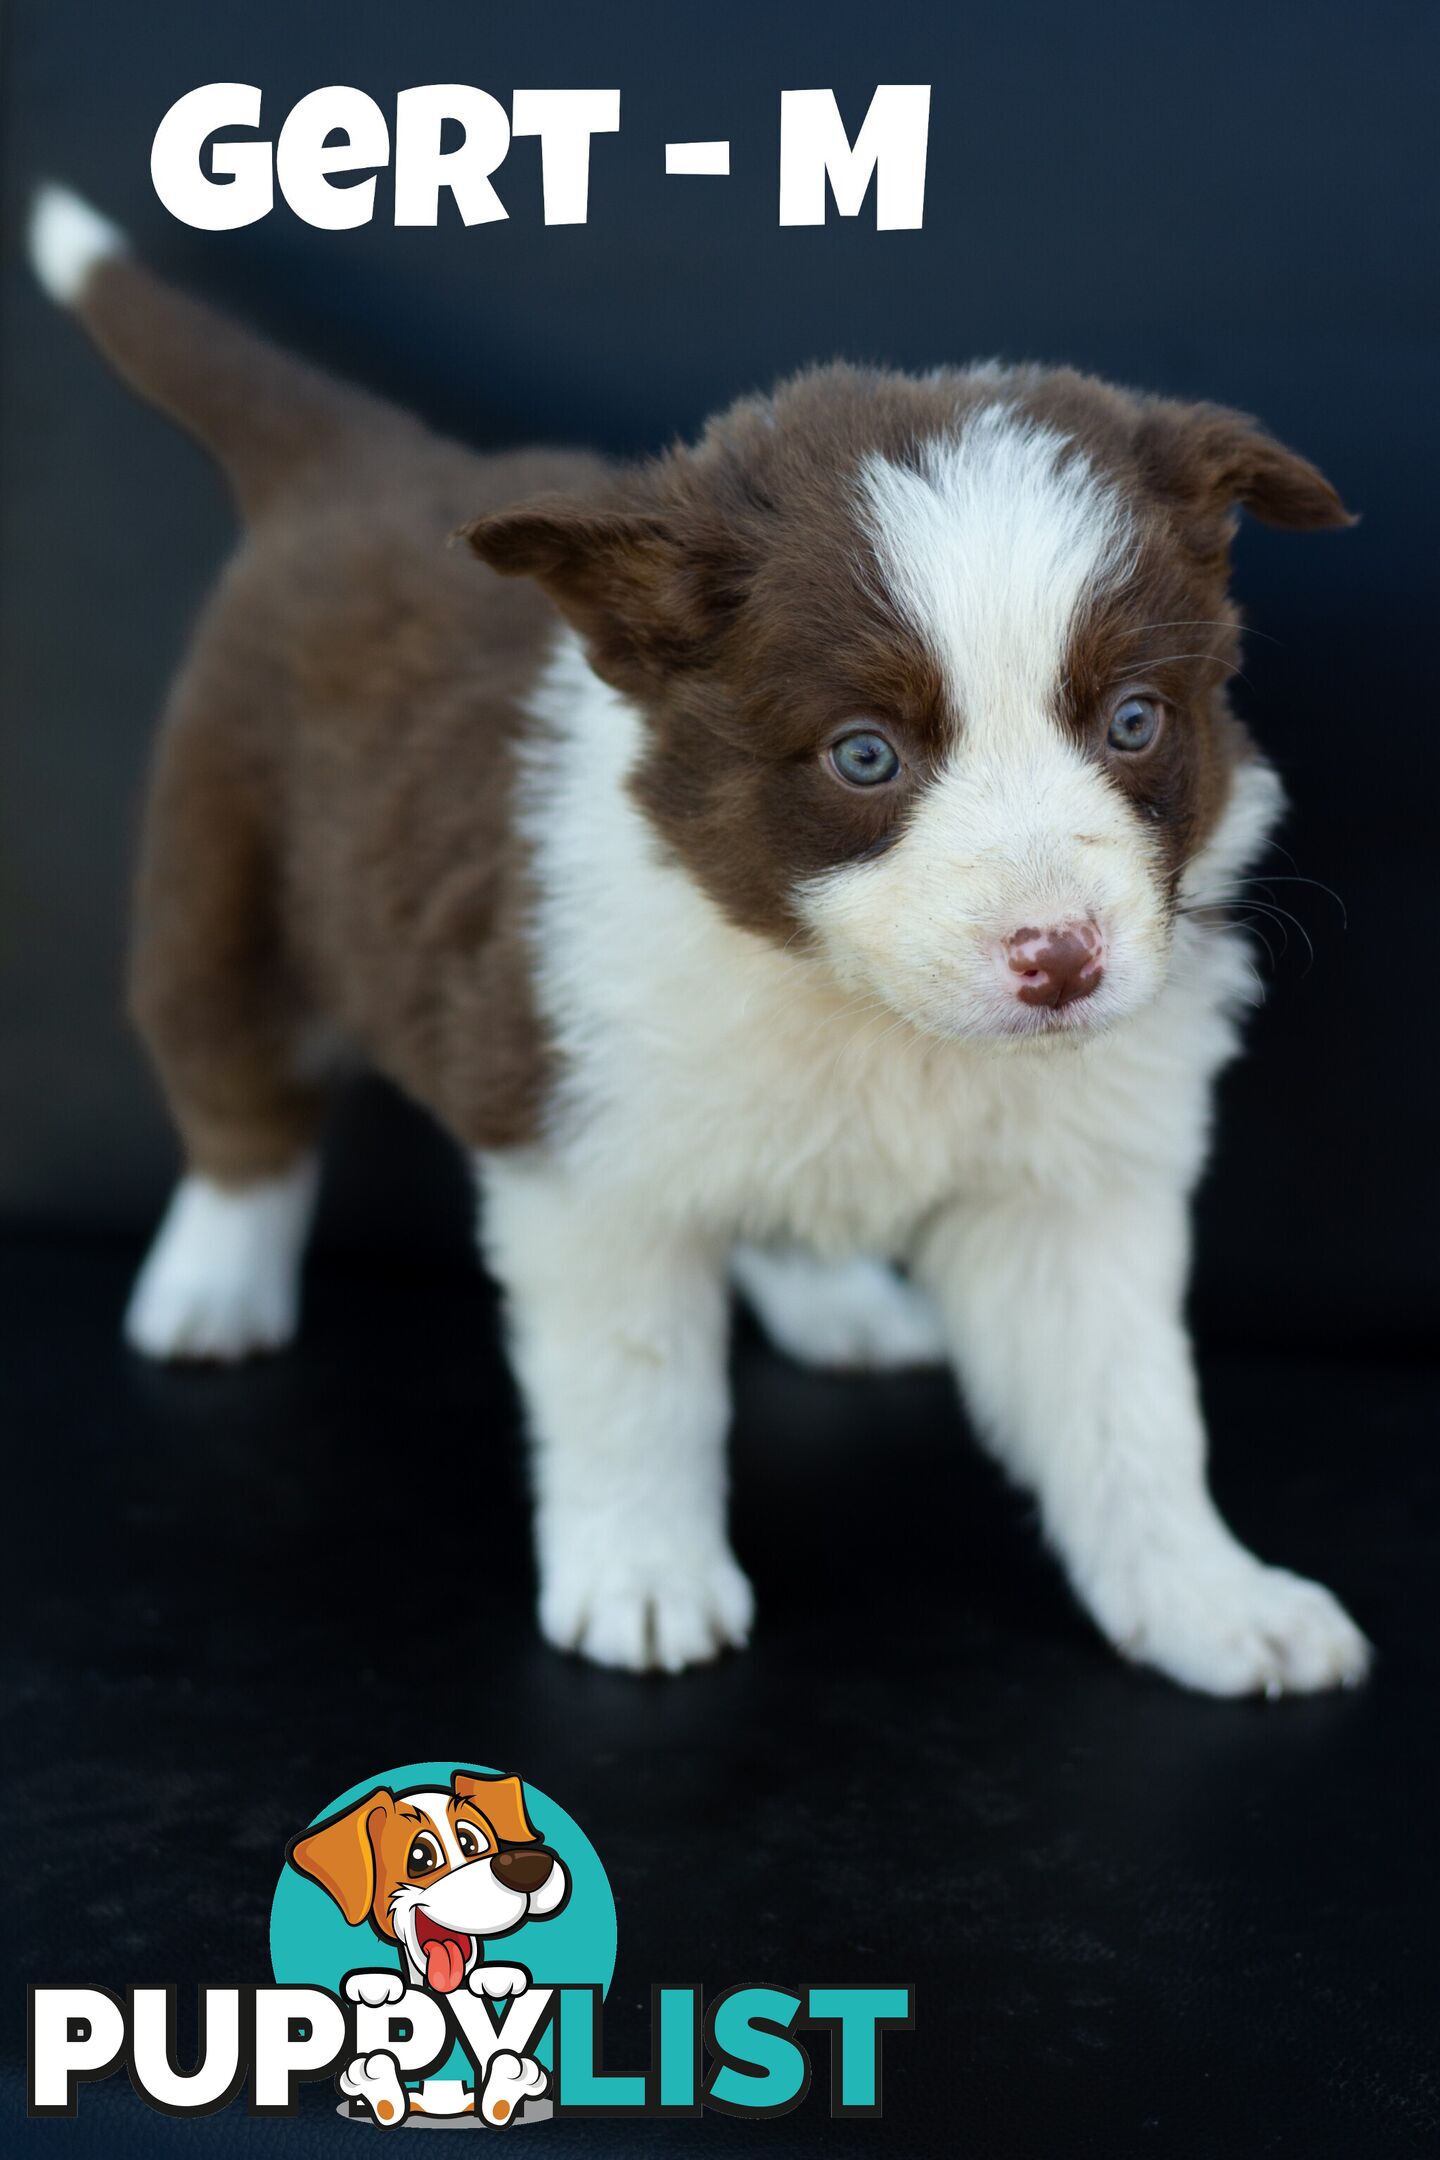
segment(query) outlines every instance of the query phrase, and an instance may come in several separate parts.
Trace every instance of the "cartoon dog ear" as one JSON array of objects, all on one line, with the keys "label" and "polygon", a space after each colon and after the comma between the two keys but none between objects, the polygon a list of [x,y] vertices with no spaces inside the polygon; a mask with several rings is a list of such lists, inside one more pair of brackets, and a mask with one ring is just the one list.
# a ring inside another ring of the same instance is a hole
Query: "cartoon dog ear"
[{"label": "cartoon dog ear", "polygon": [[293,1839],[287,1856],[291,1864],[322,1887],[331,1896],[350,1925],[357,1925],[371,1915],[377,1882],[374,1840],[395,1806],[392,1794],[386,1789],[379,1789],[341,1815]]},{"label": "cartoon dog ear", "polygon": [[1283,445],[1247,415],[1221,406],[1155,401],[1148,409],[1137,433],[1137,450],[1157,492],[1197,511],[1223,517],[1238,504],[1266,523],[1291,530],[1335,529],[1358,522],[1316,466]]},{"label": "cartoon dog ear", "polygon": [[538,1841],[538,1834],[531,1824],[526,1812],[521,1779],[514,1775],[498,1776],[456,1770],[451,1785],[456,1796],[471,1800],[490,1824],[502,1845]]}]

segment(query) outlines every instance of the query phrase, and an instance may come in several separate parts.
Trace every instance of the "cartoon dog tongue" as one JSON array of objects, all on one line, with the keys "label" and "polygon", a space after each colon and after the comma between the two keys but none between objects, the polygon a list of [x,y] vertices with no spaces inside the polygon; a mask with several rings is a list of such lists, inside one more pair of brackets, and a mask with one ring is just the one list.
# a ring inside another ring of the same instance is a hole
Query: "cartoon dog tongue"
[{"label": "cartoon dog tongue", "polygon": [[464,1977],[465,1955],[461,1945],[454,1937],[438,1936],[430,1939],[425,1946],[427,1984],[434,1992],[447,1993],[453,1991]]}]

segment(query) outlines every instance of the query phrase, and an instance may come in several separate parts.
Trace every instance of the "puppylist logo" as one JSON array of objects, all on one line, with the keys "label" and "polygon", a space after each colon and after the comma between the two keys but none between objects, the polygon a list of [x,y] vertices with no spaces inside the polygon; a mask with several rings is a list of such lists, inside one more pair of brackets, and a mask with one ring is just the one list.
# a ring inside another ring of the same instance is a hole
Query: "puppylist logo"
[{"label": "puppylist logo", "polygon": [[812,2049],[829,2044],[829,2110],[834,2117],[881,2114],[884,2033],[914,2025],[914,1990],[907,1986],[734,1985],[707,1999],[701,1985],[652,1986],[650,2061],[642,2071],[602,2068],[603,2005],[616,1962],[615,1904],[604,1867],[584,1831],[553,1800],[512,1773],[432,1761],[401,1766],[350,1787],[290,1841],[271,1909],[272,1986],[200,1988],[198,2042],[193,2065],[176,2060],[176,1988],[132,1988],[124,2000],[98,1985],[30,1989],[29,2114],[74,2117],[80,2084],[126,2072],[142,2101],[171,2116],[206,2115],[231,2103],[246,2085],[251,2116],[294,2114],[301,2084],[334,2078],[343,2117],[381,2131],[443,2121],[453,2128],[508,2130],[553,2116],[694,2116],[708,2110],[749,2117],[788,2114],[812,2089]]}]

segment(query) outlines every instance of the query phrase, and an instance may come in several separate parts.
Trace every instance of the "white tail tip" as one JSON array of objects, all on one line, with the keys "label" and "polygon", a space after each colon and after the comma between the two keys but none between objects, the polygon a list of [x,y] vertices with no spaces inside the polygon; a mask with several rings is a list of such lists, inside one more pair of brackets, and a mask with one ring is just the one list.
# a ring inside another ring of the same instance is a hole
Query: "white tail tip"
[{"label": "white tail tip", "polygon": [[49,296],[61,305],[71,305],[79,299],[93,271],[102,260],[124,253],[129,245],[123,232],[74,192],[56,183],[45,183],[37,190],[32,206],[28,232],[29,255],[36,277]]}]

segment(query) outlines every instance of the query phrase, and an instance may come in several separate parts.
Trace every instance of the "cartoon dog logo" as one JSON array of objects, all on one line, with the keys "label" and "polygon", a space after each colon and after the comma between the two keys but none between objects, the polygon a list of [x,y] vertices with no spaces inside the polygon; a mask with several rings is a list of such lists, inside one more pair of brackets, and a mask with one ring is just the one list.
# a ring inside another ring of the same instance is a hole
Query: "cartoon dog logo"
[{"label": "cartoon dog logo", "polygon": [[[374,2007],[401,2000],[407,1985],[446,1996],[462,1986],[497,2003],[521,1995],[531,1984],[524,1967],[483,1961],[483,1943],[560,1912],[569,1894],[570,1882],[559,1857],[545,1846],[528,1818],[520,1778],[456,1770],[449,1790],[424,1788],[394,1794],[385,1787],[293,1840],[286,1855],[291,1865],[324,1888],[352,1927],[365,1923],[402,1953],[405,1971],[355,1972],[344,1983],[351,2000]],[[367,2105],[377,2125],[394,2128],[411,2113],[456,2115],[478,2111],[492,2127],[506,2125],[547,2087],[546,2071],[534,2059],[501,2049],[490,2058],[478,2094],[458,2080],[427,2079],[414,2091],[401,2085],[394,2056],[383,2050],[355,2058],[339,2078],[342,2091]]]}]

